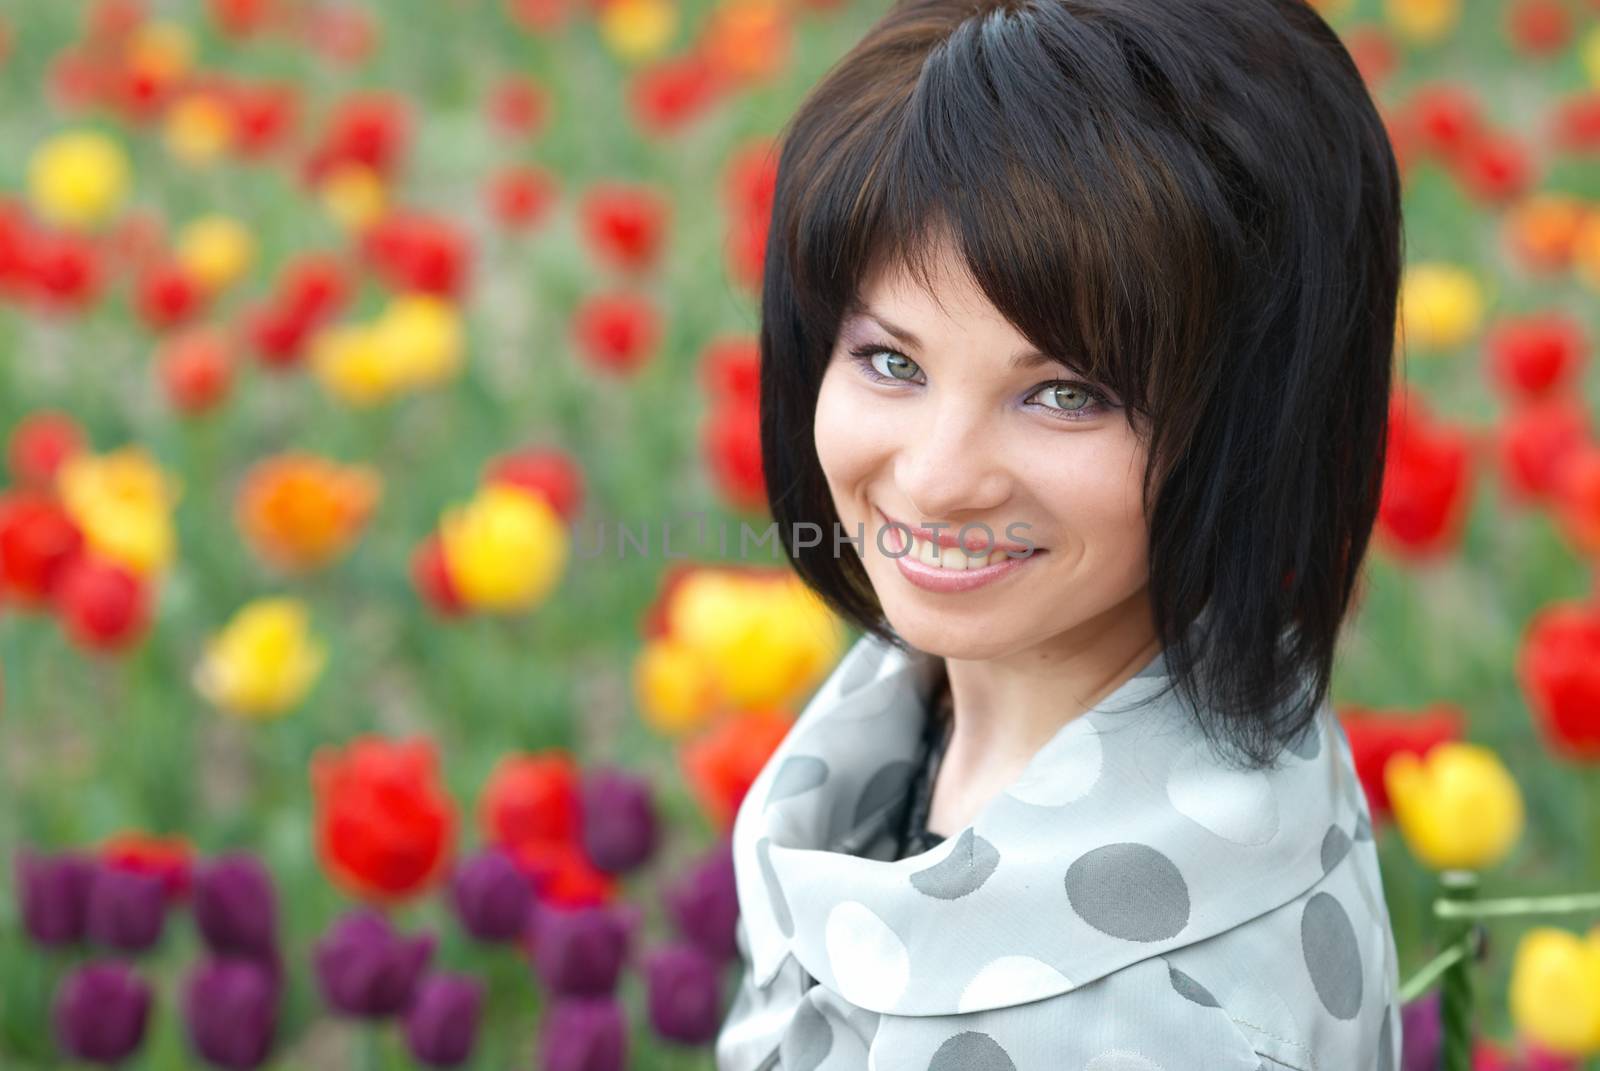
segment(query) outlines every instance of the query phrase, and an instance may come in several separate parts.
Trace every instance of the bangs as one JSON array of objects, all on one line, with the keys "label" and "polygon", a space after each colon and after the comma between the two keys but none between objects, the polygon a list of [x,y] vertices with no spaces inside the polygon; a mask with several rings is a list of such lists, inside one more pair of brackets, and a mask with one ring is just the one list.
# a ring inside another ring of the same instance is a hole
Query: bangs
[{"label": "bangs", "polygon": [[[835,325],[859,306],[862,286],[880,270],[899,267],[931,294],[936,257],[953,248],[986,298],[1036,347],[1111,390],[1134,415],[1151,416],[1157,382],[1181,390],[1190,377],[1184,370],[1218,333],[1213,322],[1226,269],[1215,251],[1229,244],[1210,223],[1229,214],[1204,165],[1152,112],[1141,125],[1094,110],[1089,100],[1136,101],[1156,89],[1133,74],[1155,66],[1101,61],[1108,44],[1053,5],[1018,12],[1000,9],[961,22],[918,68],[879,82],[836,118],[839,138],[826,141],[826,157],[795,164],[815,179],[789,201],[789,218],[773,223],[788,230],[789,267],[807,322]],[[1027,20],[1062,22],[1052,39],[1081,47],[1063,52],[1040,48],[1041,34]],[[831,340],[816,339],[811,352],[826,354]]]}]

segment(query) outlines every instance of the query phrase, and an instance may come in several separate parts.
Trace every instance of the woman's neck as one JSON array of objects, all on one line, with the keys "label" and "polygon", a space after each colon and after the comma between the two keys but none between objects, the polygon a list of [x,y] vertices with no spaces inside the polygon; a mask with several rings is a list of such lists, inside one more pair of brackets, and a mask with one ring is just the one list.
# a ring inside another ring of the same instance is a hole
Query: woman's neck
[{"label": "woman's neck", "polygon": [[945,682],[953,701],[953,726],[936,777],[927,824],[930,831],[947,837],[967,825],[990,799],[1018,777],[1035,754],[1067,724],[1089,710],[1135,674],[1161,650],[1145,588],[1098,618],[1040,645],[1003,658],[974,661],[945,657]]}]

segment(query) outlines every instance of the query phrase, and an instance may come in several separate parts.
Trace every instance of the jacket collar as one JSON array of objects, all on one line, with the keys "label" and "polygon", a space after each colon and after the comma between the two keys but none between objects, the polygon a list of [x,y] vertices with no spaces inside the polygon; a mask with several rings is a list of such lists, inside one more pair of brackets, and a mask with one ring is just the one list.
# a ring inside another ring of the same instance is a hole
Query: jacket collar
[{"label": "jacket collar", "polygon": [[1352,837],[1369,836],[1345,736],[1326,701],[1310,729],[1267,771],[1239,771],[1216,759],[1170,684],[1162,654],[1048,741],[1013,782],[984,807],[969,826],[928,851],[899,861],[856,854],[904,799],[941,659],[866,636],[854,644],[809,702],[740,803],[733,830],[735,872],[755,983],[764,987],[790,955],[813,977],[861,1008],[902,1015],[949,1015],[1023,1003],[1063,993],[1136,961],[1205,939],[1298,897],[1344,856]]}]

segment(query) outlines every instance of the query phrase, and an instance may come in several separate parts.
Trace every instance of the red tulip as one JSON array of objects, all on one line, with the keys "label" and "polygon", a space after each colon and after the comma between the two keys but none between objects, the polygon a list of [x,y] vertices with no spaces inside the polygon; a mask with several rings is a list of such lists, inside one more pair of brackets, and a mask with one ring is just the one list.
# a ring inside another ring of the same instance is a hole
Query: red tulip
[{"label": "red tulip", "polygon": [[283,308],[280,303],[259,306],[246,313],[239,329],[262,365],[268,368],[281,370],[296,364],[300,361],[315,325],[310,319]]},{"label": "red tulip", "polygon": [[1454,158],[1453,166],[1456,176],[1470,196],[1481,202],[1492,204],[1502,203],[1529,192],[1535,181],[1532,163],[1527,150],[1518,138],[1505,132],[1483,132]]},{"label": "red tulip", "polygon": [[575,315],[574,326],[579,352],[593,367],[605,373],[627,375],[637,371],[650,357],[658,343],[661,332],[660,317],[643,296],[626,293],[610,293],[588,297],[582,302]]},{"label": "red tulip", "polygon": [[531,840],[509,849],[510,855],[531,883],[540,903],[564,907],[579,907],[607,903],[615,898],[619,883],[615,876],[596,867],[587,856],[578,841],[556,842]]},{"label": "red tulip", "polygon": [[99,254],[87,239],[74,234],[39,231],[31,235],[25,249],[28,291],[36,304],[44,310],[73,312],[85,309],[99,296],[103,274]]},{"label": "red tulip", "polygon": [[103,96],[104,75],[101,64],[85,47],[68,46],[60,49],[50,60],[46,77],[50,101],[65,112],[76,112],[88,107]]},{"label": "red tulip", "polygon": [[584,492],[583,472],[566,452],[552,448],[532,448],[505,454],[493,459],[485,466],[482,482],[488,484],[507,484],[536,494],[545,499],[563,520],[570,522],[580,510]]},{"label": "red tulip", "polygon": [[207,0],[210,17],[225,34],[236,39],[245,39],[256,35],[269,26],[274,13],[274,0]]},{"label": "red tulip", "polygon": [[1352,705],[1342,707],[1337,713],[1350,745],[1358,778],[1365,793],[1374,823],[1391,818],[1392,812],[1383,776],[1384,768],[1391,757],[1402,751],[1423,755],[1436,744],[1462,738],[1465,725],[1464,713],[1455,704],[1437,701],[1416,712],[1382,710]]},{"label": "red tulip", "polygon": [[781,712],[753,711],[725,715],[705,735],[680,749],[680,766],[694,794],[715,826],[724,832],[730,829],[738,808],[759,772],[792,726],[794,720]]},{"label": "red tulip", "polygon": [[232,382],[232,363],[227,338],[214,328],[197,328],[168,339],[157,355],[157,370],[164,392],[175,409],[184,413],[199,413],[214,407],[226,396]]},{"label": "red tulip", "polygon": [[702,441],[707,463],[720,493],[737,508],[757,511],[766,504],[758,409],[754,406],[735,402],[724,402],[713,409],[704,427]]},{"label": "red tulip", "polygon": [[1534,615],[1525,633],[1517,660],[1517,676],[1549,747],[1563,756],[1584,761],[1600,760],[1600,607],[1584,602],[1564,602],[1545,606]]},{"label": "red tulip", "polygon": [[348,65],[358,64],[370,55],[376,42],[378,29],[372,15],[363,8],[350,4],[336,6],[326,5],[314,7],[303,23],[302,38],[309,46],[331,60]]},{"label": "red tulip", "polygon": [[257,84],[235,84],[228,96],[233,135],[232,149],[244,158],[259,158],[282,145],[295,124],[300,108],[298,89],[290,83],[264,82]]},{"label": "red tulip", "polygon": [[76,420],[67,413],[57,410],[37,410],[23,417],[11,431],[8,449],[8,460],[14,479],[20,484],[40,488],[52,487],[56,472],[63,461],[84,449],[88,439]]},{"label": "red tulip", "polygon": [[645,186],[608,182],[595,185],[583,194],[579,207],[583,236],[596,259],[605,265],[627,271],[644,271],[654,266],[660,257],[671,212],[670,202],[657,190]]},{"label": "red tulip", "polygon": [[1507,317],[1492,325],[1485,340],[1491,374],[1498,385],[1518,395],[1533,397],[1570,386],[1588,354],[1582,324],[1564,312],[1546,312],[1519,317]]},{"label": "red tulip", "polygon": [[144,581],[119,564],[87,556],[80,556],[66,568],[54,596],[59,618],[69,638],[82,649],[89,651],[119,651],[125,649],[142,636],[149,621],[149,591]]},{"label": "red tulip", "polygon": [[175,263],[167,262],[153,266],[141,274],[137,284],[135,306],[140,316],[151,329],[158,331],[169,329],[191,319],[201,311],[205,303],[205,292],[201,284]]},{"label": "red tulip", "polygon": [[1547,57],[1560,52],[1572,40],[1573,26],[1565,6],[1557,0],[1515,0],[1506,13],[1508,36],[1519,51],[1528,57]]},{"label": "red tulip", "polygon": [[186,899],[192,886],[194,851],[189,841],[182,835],[160,836],[137,830],[128,830],[113,835],[102,842],[97,854],[107,864],[118,868],[155,876],[161,879],[167,901],[172,904]]},{"label": "red tulip", "polygon": [[1409,109],[1414,131],[1424,152],[1449,160],[1477,141],[1485,128],[1480,107],[1474,95],[1461,86],[1449,83],[1435,83],[1417,90],[1411,97]]},{"label": "red tulip", "polygon": [[547,169],[534,166],[511,166],[490,176],[486,192],[490,213],[497,223],[509,230],[525,230],[540,222],[555,202],[558,191],[558,181],[553,173]]},{"label": "red tulip", "polygon": [[1565,535],[1579,553],[1591,555],[1600,554],[1600,446],[1586,442],[1570,452],[1556,471],[1553,493],[1557,518]]},{"label": "red tulip", "polygon": [[467,609],[449,573],[438,534],[434,533],[419,543],[414,550],[410,562],[410,571],[413,584],[431,610],[446,618],[464,615]]},{"label": "red tulip", "polygon": [[1579,401],[1568,397],[1554,396],[1518,406],[1505,418],[1498,439],[1500,465],[1507,492],[1513,501],[1532,501],[1549,499],[1561,486],[1562,466],[1589,444],[1590,434],[1586,409]]},{"label": "red tulip", "polygon": [[336,168],[349,165],[364,167],[385,179],[391,178],[399,166],[411,139],[412,118],[405,98],[393,92],[369,91],[351,95],[338,104],[325,124],[320,139],[305,162],[305,176],[311,183],[318,183]]},{"label": "red tulip", "polygon": [[345,891],[368,900],[382,902],[403,900],[425,891],[444,875],[451,861],[456,831],[456,809],[438,777],[438,758],[432,742],[422,738],[394,742],[379,736],[363,736],[338,749],[322,748],[313,756],[310,773],[316,802],[315,830],[318,855],[332,880]]},{"label": "red tulip", "polygon": [[628,90],[630,110],[637,126],[646,133],[659,137],[668,135],[704,114],[717,100],[720,87],[716,70],[699,51],[693,51],[685,55],[659,62],[635,74]]},{"label": "red tulip", "polygon": [[465,288],[470,266],[471,250],[467,237],[453,221],[417,212],[394,212],[383,218],[362,236],[362,253],[367,263],[386,284],[396,291],[422,292],[448,298],[458,297]]},{"label": "red tulip", "polygon": [[492,843],[510,849],[531,844],[575,844],[580,834],[580,771],[569,753],[551,748],[541,752],[507,755],[500,759],[483,788],[479,803],[478,818],[484,837]]},{"label": "red tulip", "polygon": [[499,132],[509,135],[527,137],[536,134],[549,122],[551,103],[548,93],[530,78],[507,75],[495,86],[488,100],[488,114],[490,121]]},{"label": "red tulip", "polygon": [[1395,553],[1408,558],[1426,558],[1443,552],[1455,545],[1470,502],[1472,466],[1471,444],[1465,432],[1433,420],[1425,410],[1419,396],[1408,394],[1396,397],[1390,407],[1389,442],[1376,528],[1381,539]]},{"label": "red tulip", "polygon": [[13,490],[0,493],[0,585],[23,606],[40,609],[51,600],[66,570],[84,548],[83,535],[72,519],[54,498],[38,491]]},{"label": "red tulip", "polygon": [[730,215],[758,217],[764,221],[770,214],[775,197],[777,174],[777,145],[771,138],[758,138],[740,147],[734,154],[726,168],[723,193],[726,208]]},{"label": "red tulip", "polygon": [[276,290],[281,307],[287,314],[319,326],[338,315],[350,299],[354,284],[350,277],[350,269],[334,254],[322,252],[307,252],[297,256],[284,267],[278,279]]},{"label": "red tulip", "polygon": [[1571,153],[1592,153],[1600,150],[1600,89],[1566,96],[1557,102],[1554,115],[1552,140],[1558,149]]},{"label": "red tulip", "polygon": [[715,340],[707,348],[701,360],[701,377],[703,385],[716,401],[755,406],[759,401],[760,369],[759,343],[755,338],[731,336]]}]

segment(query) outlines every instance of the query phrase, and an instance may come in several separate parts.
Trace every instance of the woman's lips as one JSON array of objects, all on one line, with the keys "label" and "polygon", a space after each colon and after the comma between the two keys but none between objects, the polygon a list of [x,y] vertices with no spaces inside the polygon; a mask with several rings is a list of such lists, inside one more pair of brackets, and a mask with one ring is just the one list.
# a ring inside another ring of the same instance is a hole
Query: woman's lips
[{"label": "woman's lips", "polygon": [[930,592],[947,594],[968,592],[994,583],[1023,569],[1048,551],[1036,549],[1022,557],[1007,557],[981,568],[957,570],[926,564],[907,548],[902,528],[890,527],[884,541],[902,576],[914,586]]}]

